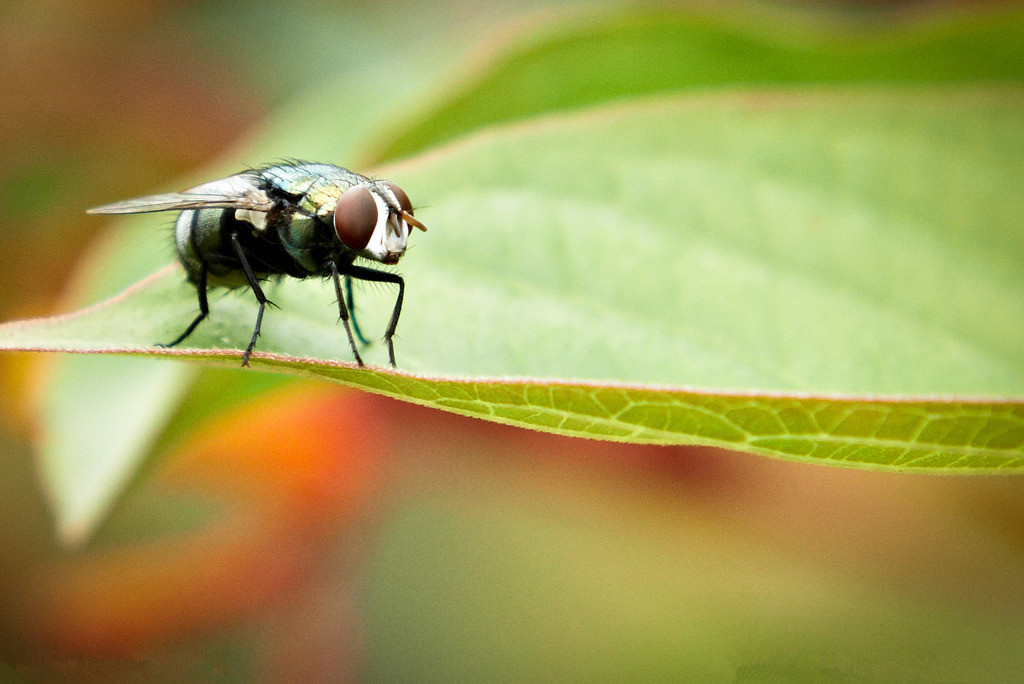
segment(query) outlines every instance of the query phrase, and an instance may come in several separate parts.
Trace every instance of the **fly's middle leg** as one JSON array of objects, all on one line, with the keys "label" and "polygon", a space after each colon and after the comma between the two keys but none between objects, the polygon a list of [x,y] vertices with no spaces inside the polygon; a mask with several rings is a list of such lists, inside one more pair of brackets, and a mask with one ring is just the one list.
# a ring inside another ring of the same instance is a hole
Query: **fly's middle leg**
[{"label": "fly's middle leg", "polygon": [[257,316],[251,339],[242,357],[242,366],[248,366],[249,359],[260,334],[262,320],[268,300],[259,284],[240,244],[236,234],[232,233],[231,238],[231,244],[238,258],[250,287],[259,305]]},{"label": "fly's middle leg", "polygon": [[352,278],[346,274],[344,279],[347,303],[354,334],[361,344],[369,346],[370,342],[363,335],[357,321],[354,304],[354,300]]}]

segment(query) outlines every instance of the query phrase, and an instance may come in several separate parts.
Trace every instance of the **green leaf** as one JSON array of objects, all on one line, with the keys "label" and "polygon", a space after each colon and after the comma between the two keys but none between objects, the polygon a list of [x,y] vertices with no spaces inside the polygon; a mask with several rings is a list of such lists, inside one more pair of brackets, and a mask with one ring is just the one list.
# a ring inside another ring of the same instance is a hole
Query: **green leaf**
[{"label": "green leaf", "polygon": [[[667,444],[710,444],[793,458],[871,467],[990,470],[1024,468],[1024,237],[1017,228],[1024,208],[1024,94],[1018,89],[935,88],[914,93],[847,91],[681,96],[644,100],[479,135],[385,173],[428,206],[418,214],[431,230],[418,235],[401,266],[409,284],[396,354],[402,371],[354,369],[327,282],[283,280],[268,293],[282,308],[268,313],[254,366],[320,376],[436,407],[565,434]],[[0,345],[9,348],[165,354],[236,365],[241,348],[251,332],[256,307],[245,292],[213,297],[212,315],[187,342],[194,348],[156,351],[151,343],[173,337],[192,316],[195,293],[171,266],[113,300],[78,315],[0,327]],[[378,289],[360,292],[360,321],[366,332],[383,330],[395,293]],[[367,351],[367,360],[383,364],[386,352],[379,343]]]},{"label": "green leaf", "polygon": [[[420,150],[489,124],[641,94],[684,88],[808,82],[908,82],[980,79],[992,82],[1020,81],[1024,70],[1024,48],[1019,40],[1024,14],[1020,9],[964,13],[925,13],[922,20],[900,25],[886,19],[857,24],[842,16],[812,12],[778,12],[774,6],[754,3],[737,13],[616,10],[587,13],[574,4],[570,11],[518,23],[514,32],[500,26],[505,5],[446,24],[444,33],[414,34],[394,43],[396,21],[354,21],[349,7],[337,22],[320,15],[321,32],[340,30],[338,41],[358,49],[315,51],[318,73],[339,72],[320,87],[299,87],[299,96],[270,120],[263,134],[230,156],[237,160],[180,183],[179,188],[277,157],[306,157],[365,168],[368,161]],[[114,370],[93,379],[89,392],[134,395],[117,414],[104,413],[107,403],[82,401],[79,384],[52,383],[42,421],[50,432],[64,428],[71,416],[114,432],[136,423],[160,432],[160,424],[145,417],[151,406],[164,404],[168,415],[181,390],[175,382],[160,383],[164,369],[123,356]],[[87,293],[80,301],[97,301],[99,292],[109,295],[166,261],[166,245],[166,215],[132,219],[129,230],[121,231],[79,291]],[[498,27],[459,78],[439,85],[436,78],[478,24]],[[106,456],[123,464],[123,474],[105,484],[92,479],[92,520],[108,507],[134,463],[136,468],[147,452],[146,447]],[[218,381],[216,397],[197,389],[188,400],[206,406],[222,396],[242,396],[263,386],[250,374],[232,373],[234,380]],[[233,14],[231,23],[214,27],[209,33],[243,46],[253,33],[255,16]],[[41,457],[50,470],[90,468],[80,453],[53,451],[53,440],[43,446]],[[289,50],[277,63],[308,63],[290,42],[258,45],[257,51]],[[186,411],[167,424],[171,435],[194,428],[195,411]],[[50,488],[59,530],[64,529],[66,503]],[[293,19],[294,8],[271,5],[258,14],[263,20],[274,12]],[[160,444],[167,438],[140,438],[121,440],[124,445]],[[421,20],[402,6],[400,24],[414,26]],[[58,366],[93,363],[92,359],[61,359]],[[362,35],[353,41],[344,36],[355,25]],[[116,474],[122,470],[97,463],[96,469]],[[56,373],[74,378],[89,373],[84,370]],[[401,83],[401,88],[376,88],[380,82]],[[414,194],[415,200],[433,202],[433,197]],[[399,361],[409,356],[401,340]]]},{"label": "green leaf", "polygon": [[866,15],[874,21],[837,21],[843,17],[817,12],[781,12],[771,5],[752,4],[732,13],[726,9],[705,14],[662,9],[638,11],[632,8],[578,17],[575,21],[542,26],[528,24],[525,33],[488,63],[478,66],[406,128],[394,127],[391,137],[377,147],[379,159],[398,159],[486,125],[523,119],[547,112],[583,107],[627,96],[728,85],[751,86],[818,83],[1019,81],[1024,78],[1024,12],[1017,7],[991,13],[931,15],[926,22],[894,23],[892,15]]}]

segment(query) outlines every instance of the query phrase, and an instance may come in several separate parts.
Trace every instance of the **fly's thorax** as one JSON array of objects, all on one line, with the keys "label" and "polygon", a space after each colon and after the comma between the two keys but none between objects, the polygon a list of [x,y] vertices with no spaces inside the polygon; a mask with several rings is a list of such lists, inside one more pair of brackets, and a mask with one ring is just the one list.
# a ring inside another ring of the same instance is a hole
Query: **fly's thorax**
[{"label": "fly's thorax", "polygon": [[329,236],[325,236],[325,230],[331,224],[318,218],[298,213],[293,213],[286,220],[282,221],[278,230],[282,244],[290,257],[310,273],[316,273],[322,271],[324,266],[323,261],[326,253],[332,251],[329,246]]},{"label": "fly's thorax", "polygon": [[259,172],[261,182],[273,196],[286,196],[298,198],[297,204],[300,209],[315,213],[318,207],[325,206],[331,211],[338,198],[345,189],[367,180],[364,176],[333,165],[314,163],[300,163],[267,167]]}]

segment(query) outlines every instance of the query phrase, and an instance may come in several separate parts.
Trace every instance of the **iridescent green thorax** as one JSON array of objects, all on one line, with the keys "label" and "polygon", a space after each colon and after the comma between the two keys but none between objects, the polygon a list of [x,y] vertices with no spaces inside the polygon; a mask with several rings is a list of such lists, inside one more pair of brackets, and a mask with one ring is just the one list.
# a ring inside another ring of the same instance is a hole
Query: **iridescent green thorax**
[{"label": "iridescent green thorax", "polygon": [[324,267],[324,251],[337,251],[339,246],[333,233],[332,216],[338,200],[345,191],[355,185],[371,182],[365,176],[334,166],[323,164],[300,164],[268,167],[255,172],[269,195],[287,198],[293,210],[290,216],[275,226],[283,246],[294,261],[311,274],[322,274]]},{"label": "iridescent green thorax", "polygon": [[266,185],[268,191],[272,196],[279,193],[288,197],[302,213],[322,217],[330,215],[338,199],[345,190],[359,183],[370,183],[369,179],[359,174],[334,166],[323,164],[303,164],[267,167],[256,173]]}]

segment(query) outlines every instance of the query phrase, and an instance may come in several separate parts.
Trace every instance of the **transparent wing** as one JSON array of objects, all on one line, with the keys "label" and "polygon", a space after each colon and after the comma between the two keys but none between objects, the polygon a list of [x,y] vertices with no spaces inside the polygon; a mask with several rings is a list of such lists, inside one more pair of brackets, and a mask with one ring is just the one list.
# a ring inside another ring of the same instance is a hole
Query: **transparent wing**
[{"label": "transparent wing", "polygon": [[207,183],[179,193],[170,193],[153,195],[130,199],[93,208],[86,210],[91,214],[128,214],[210,208],[231,208],[267,212],[274,206],[274,202],[260,187],[258,177],[250,173],[243,173]]},{"label": "transparent wing", "polygon": [[228,208],[247,209],[266,212],[274,205],[270,200],[259,201],[246,198],[230,197],[221,195],[182,193],[169,193],[131,199],[88,209],[87,214],[127,214],[207,208]]}]

